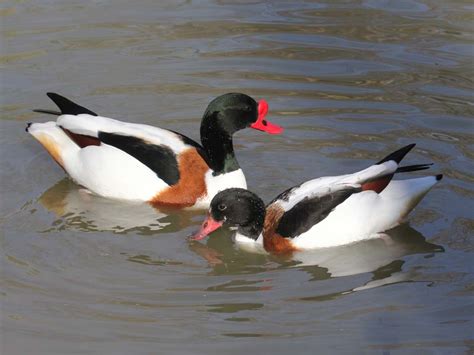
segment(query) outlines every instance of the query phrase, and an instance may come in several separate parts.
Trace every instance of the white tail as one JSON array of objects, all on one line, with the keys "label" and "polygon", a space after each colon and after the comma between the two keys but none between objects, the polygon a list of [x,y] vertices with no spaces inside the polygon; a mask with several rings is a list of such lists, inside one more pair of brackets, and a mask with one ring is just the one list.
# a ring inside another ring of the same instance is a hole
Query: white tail
[{"label": "white tail", "polygon": [[61,128],[56,125],[56,122],[51,121],[44,123],[33,123],[27,127],[27,132],[31,134],[35,139],[39,141],[58,164],[65,169],[64,160],[65,162],[65,154],[72,152],[76,152],[80,149],[65,133]]},{"label": "white tail", "polygon": [[388,186],[380,193],[380,197],[388,203],[396,212],[394,211],[399,218],[401,220],[412,211],[421,200],[438,181],[442,179],[441,173],[440,175],[404,180],[392,180]]}]

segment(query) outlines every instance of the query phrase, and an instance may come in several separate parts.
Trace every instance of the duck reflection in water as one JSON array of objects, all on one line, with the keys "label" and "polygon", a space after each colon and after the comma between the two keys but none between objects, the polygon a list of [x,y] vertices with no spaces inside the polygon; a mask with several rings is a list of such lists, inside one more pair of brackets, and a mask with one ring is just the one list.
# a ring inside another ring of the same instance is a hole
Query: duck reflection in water
[{"label": "duck reflection in water", "polygon": [[159,231],[166,232],[176,232],[191,224],[191,218],[200,213],[195,211],[181,211],[177,214],[175,210],[157,209],[146,203],[110,200],[96,195],[78,186],[68,178],[64,178],[46,191],[40,197],[38,202],[49,211],[53,213],[59,218],[53,222],[54,229],[75,229],[83,231],[111,231],[117,233],[124,233],[132,230],[142,234]]},{"label": "duck reflection in water", "polygon": [[[387,231],[382,238],[367,240],[343,246],[317,249],[292,253],[291,257],[266,254],[257,254],[240,249],[236,243],[232,249],[227,245],[232,243],[231,239],[218,236],[210,239],[206,246],[190,240],[190,248],[209,262],[214,274],[263,272],[270,269],[291,268],[299,268],[311,275],[311,280],[320,280],[366,273],[372,273],[372,277],[369,282],[351,291],[380,286],[400,282],[413,281],[415,276],[412,271],[403,270],[404,258],[410,255],[423,254],[427,257],[439,252],[444,252],[443,247],[426,241],[422,234],[407,224],[402,224],[391,230]],[[238,259],[251,258],[252,262],[247,264],[238,262]]]},{"label": "duck reflection in water", "polygon": [[[231,234],[224,230],[217,231],[215,236],[209,239],[207,245],[194,241],[189,241],[189,249],[205,259],[211,268],[211,274],[221,275],[228,274],[254,274],[274,269],[298,268],[310,274],[313,280],[321,280],[364,273],[372,273],[372,280],[354,290],[380,286],[393,283],[413,280],[414,275],[409,271],[403,271],[404,257],[415,254],[431,254],[445,251],[442,247],[426,241],[422,234],[405,223],[391,230],[382,238],[368,240],[343,246],[303,251],[292,254],[291,258],[271,255],[263,253],[259,254],[242,250],[230,239],[217,234]],[[65,178],[40,195],[39,203],[59,218],[53,222],[54,229],[76,229],[84,231],[111,231],[115,233],[137,232],[141,234],[160,232],[177,232],[195,223],[192,218],[200,215],[200,212],[184,211],[158,211],[150,205],[141,203],[119,202],[107,199],[91,194]]]}]

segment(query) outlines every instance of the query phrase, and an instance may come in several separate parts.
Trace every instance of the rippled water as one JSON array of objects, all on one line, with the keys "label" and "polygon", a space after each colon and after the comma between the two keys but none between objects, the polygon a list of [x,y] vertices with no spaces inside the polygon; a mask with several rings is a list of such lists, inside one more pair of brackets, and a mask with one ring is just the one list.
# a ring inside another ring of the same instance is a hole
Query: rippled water
[{"label": "rippled water", "polygon": [[[11,1],[0,9],[2,38],[1,165],[2,278],[1,283],[1,354],[151,354],[235,354],[247,351],[278,354],[297,353],[472,353],[473,349],[473,202],[474,178],[472,82],[473,76],[472,3],[467,1],[270,1],[92,1]],[[103,115],[175,129],[197,139],[202,110],[215,95],[238,90],[269,101],[271,119],[287,129],[280,137],[248,130],[237,133],[236,151],[251,188],[267,200],[292,185],[317,176],[343,173],[363,168],[398,147],[415,141],[418,145],[406,163],[435,162],[432,171],[446,176],[412,213],[409,223],[389,232],[390,238],[302,254],[289,260],[235,250],[228,232],[217,233],[205,243],[190,243],[185,238],[202,221],[202,213],[164,214],[147,206],[121,203],[86,194],[71,182],[24,129],[27,121],[45,121],[49,118],[31,112],[31,108],[51,108],[45,92],[59,92]]]}]

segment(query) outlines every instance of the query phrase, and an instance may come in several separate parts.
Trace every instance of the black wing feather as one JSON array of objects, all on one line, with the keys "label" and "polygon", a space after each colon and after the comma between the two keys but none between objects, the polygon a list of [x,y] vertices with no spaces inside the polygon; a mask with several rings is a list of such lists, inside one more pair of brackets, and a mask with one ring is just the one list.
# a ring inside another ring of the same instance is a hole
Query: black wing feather
[{"label": "black wing feather", "polygon": [[307,197],[300,201],[288,211],[284,213],[279,222],[276,232],[284,237],[293,238],[307,231],[313,226],[327,217],[333,209],[343,202],[354,193],[360,192],[362,188],[356,187],[347,187],[321,196]]},{"label": "black wing feather", "polygon": [[289,188],[281,193],[272,200],[269,204],[270,205],[279,200],[282,200],[286,202],[289,200],[289,197],[294,190],[298,189],[301,185],[302,184],[300,184]]},{"label": "black wing feather", "polygon": [[175,185],[179,180],[180,176],[176,154],[169,148],[164,146],[148,143],[142,139],[136,137],[104,132],[99,132],[98,138],[104,143],[115,147],[122,150],[135,158],[145,165],[157,174],[157,176],[169,185]]}]

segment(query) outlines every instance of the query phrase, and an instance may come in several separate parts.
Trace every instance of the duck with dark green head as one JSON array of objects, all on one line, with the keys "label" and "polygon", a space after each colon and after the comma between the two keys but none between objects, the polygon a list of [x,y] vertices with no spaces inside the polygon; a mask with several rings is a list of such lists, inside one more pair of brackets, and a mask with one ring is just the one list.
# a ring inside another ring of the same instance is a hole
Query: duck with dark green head
[{"label": "duck with dark green head", "polygon": [[177,132],[143,124],[129,123],[103,117],[55,93],[47,93],[59,108],[60,112],[48,110],[35,110],[39,112],[58,115],[57,121],[29,124],[26,130],[36,138],[72,179],[92,192],[105,197],[127,200],[146,201],[155,206],[167,206],[181,208],[207,208],[215,194],[222,190],[234,187],[246,188],[246,180],[234,153],[232,137],[235,132],[249,127],[272,134],[282,133],[282,128],[267,121],[268,105],[264,99],[257,102],[251,97],[241,93],[229,93],[218,97],[209,104],[203,116],[200,129],[202,145]]}]

